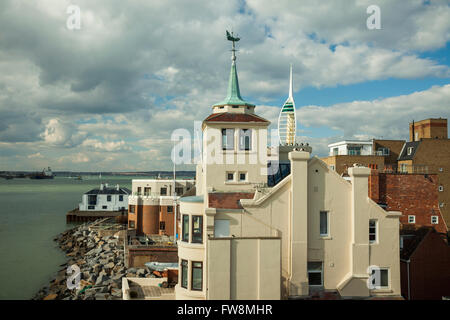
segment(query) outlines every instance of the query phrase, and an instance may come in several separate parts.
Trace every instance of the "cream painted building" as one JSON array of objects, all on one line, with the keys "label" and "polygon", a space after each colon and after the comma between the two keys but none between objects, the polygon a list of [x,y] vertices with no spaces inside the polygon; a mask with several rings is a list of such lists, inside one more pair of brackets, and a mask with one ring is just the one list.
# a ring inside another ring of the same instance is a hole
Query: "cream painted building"
[{"label": "cream painted building", "polygon": [[[267,128],[270,122],[254,114],[255,106],[244,101],[240,96],[234,50],[227,99],[213,106],[212,114],[203,121],[203,162],[197,166],[196,196],[180,198],[181,238],[178,243],[179,277],[175,291],[177,299],[278,299],[307,297],[315,292],[334,291],[347,298],[364,298],[376,296],[400,296],[399,243],[399,212],[386,212],[368,197],[368,177],[371,170],[365,167],[349,168],[350,181],[345,180],[318,158],[310,156],[310,148],[291,148],[288,154],[291,172],[273,187],[267,187]],[[369,286],[369,277],[375,283],[376,287]],[[376,266],[373,272],[370,266]]]}]

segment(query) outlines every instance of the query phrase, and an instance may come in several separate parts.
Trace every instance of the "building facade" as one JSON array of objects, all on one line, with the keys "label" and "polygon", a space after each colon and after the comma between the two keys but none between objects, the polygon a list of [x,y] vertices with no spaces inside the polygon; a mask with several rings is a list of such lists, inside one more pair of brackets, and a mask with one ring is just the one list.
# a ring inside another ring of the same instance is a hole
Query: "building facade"
[{"label": "building facade", "polygon": [[[368,197],[368,185],[369,167],[355,166],[349,167],[350,182],[345,180],[318,158],[311,158],[309,148],[293,148],[288,154],[291,172],[273,187],[267,187],[267,128],[270,122],[254,114],[255,106],[244,101],[240,96],[234,50],[227,97],[223,102],[213,106],[213,113],[203,121],[203,162],[197,166],[197,195],[180,198],[181,226],[181,238],[178,243],[179,267],[179,280],[175,290],[177,299],[272,299],[309,297],[313,292],[334,291],[345,297],[369,298],[375,296],[400,296],[399,246],[399,212],[386,212]],[[369,284],[372,277],[377,285]]]},{"label": "building facade", "polygon": [[450,297],[450,248],[447,237],[441,233],[438,233],[435,229],[427,227],[421,227],[404,234],[405,238],[404,243],[404,247],[401,254],[401,288],[402,296],[408,300],[440,300],[445,296]]},{"label": "building facade", "polygon": [[79,205],[79,211],[118,211],[127,210],[128,198],[131,192],[128,188],[123,188],[118,185],[114,187],[110,187],[106,182],[105,184],[101,184],[99,188],[93,189],[85,193],[82,197],[82,201]]},{"label": "building facade", "polygon": [[369,197],[374,201],[387,210],[398,211],[402,213],[400,220],[401,225],[410,228],[431,227],[435,228],[438,232],[446,234],[447,230],[447,226],[439,207],[438,176],[435,174],[421,174],[417,173],[407,174],[378,172],[373,170],[369,178]]},{"label": "building facade", "polygon": [[414,140],[405,143],[398,159],[398,167],[400,172],[411,173],[436,174],[438,178],[438,187],[437,185],[438,194],[439,208],[448,227],[450,224],[450,140],[448,137],[447,119],[426,119],[421,121],[410,124],[410,137],[414,137]]},{"label": "building facade", "polygon": [[374,139],[370,140],[346,140],[334,143],[328,145],[329,149],[329,156],[321,159],[340,175],[348,175],[347,169],[353,166],[355,163],[363,165],[375,170],[390,172],[397,172],[397,159],[405,142],[404,140],[387,140]]},{"label": "building facade", "polygon": [[[175,187],[174,186],[173,180],[154,179],[142,180],[133,179],[132,182],[132,193],[128,200],[128,228],[135,231],[136,235],[163,235],[174,236],[176,223],[175,222],[175,214],[180,211],[178,208],[180,196],[184,194],[193,188],[195,184],[194,180],[176,180]],[[177,206],[175,209],[175,202]]]}]

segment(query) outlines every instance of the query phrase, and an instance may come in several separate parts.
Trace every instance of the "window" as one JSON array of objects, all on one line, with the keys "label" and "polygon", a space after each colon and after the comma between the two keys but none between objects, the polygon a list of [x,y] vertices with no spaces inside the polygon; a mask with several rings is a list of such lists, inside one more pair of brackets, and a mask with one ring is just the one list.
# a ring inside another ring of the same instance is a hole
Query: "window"
[{"label": "window", "polygon": [[151,193],[151,187],[144,187],[144,194],[145,196],[149,196]]},{"label": "window", "polygon": [[182,195],[183,193],[183,187],[177,187],[176,186],[175,191],[177,195]]},{"label": "window", "polygon": [[215,219],[214,222],[214,237],[218,238],[223,237],[229,237],[230,235],[229,227],[230,225],[229,220],[223,220]]},{"label": "window", "polygon": [[165,221],[160,221],[159,229],[161,230],[165,230]]},{"label": "window", "polygon": [[227,172],[226,175],[227,181],[234,181],[234,172]]},{"label": "window", "polygon": [[239,181],[244,181],[248,180],[246,178],[247,174],[245,172],[241,172],[240,174],[239,172]]},{"label": "window", "polygon": [[444,191],[444,187],[442,186],[443,185],[439,186],[439,190],[438,188],[439,192],[443,192]]},{"label": "window", "polygon": [[405,173],[407,172],[407,164],[401,164],[400,167],[400,172]]},{"label": "window", "polygon": [[333,148],[333,155],[338,155],[339,153],[339,149],[337,148]]},{"label": "window", "polygon": [[173,213],[173,206],[167,206],[167,213]]},{"label": "window", "polygon": [[330,169],[335,170],[335,166],[334,165],[330,165]]},{"label": "window", "polygon": [[222,129],[222,150],[234,150],[234,129]]},{"label": "window", "polygon": [[96,206],[90,205],[88,206],[88,210],[92,210],[96,208],[94,207]]},{"label": "window", "polygon": [[443,172],[443,168],[442,167],[438,169],[440,170],[438,171]]},{"label": "window", "polygon": [[123,195],[119,195],[119,202],[122,202],[123,200]]},{"label": "window", "polygon": [[162,187],[160,190],[160,195],[165,196],[163,195],[167,195],[167,188],[166,187]]},{"label": "window", "polygon": [[322,278],[322,262],[308,262],[308,275],[309,285],[312,286],[322,286],[323,283]]},{"label": "window", "polygon": [[439,219],[438,216],[431,216],[431,224],[438,224]]},{"label": "window", "polygon": [[411,155],[413,152],[414,148],[412,147],[408,147],[407,150],[407,155]]},{"label": "window", "polygon": [[91,205],[96,205],[97,203],[97,196],[95,195],[88,195],[88,204]]},{"label": "window", "polygon": [[239,139],[239,149],[242,150],[251,150],[251,148],[252,142],[251,144],[252,133],[251,129],[242,129],[240,130]]},{"label": "window", "polygon": [[348,146],[348,155],[361,155],[361,147],[359,146]]},{"label": "window", "polygon": [[141,189],[142,191],[141,187],[138,187],[137,190],[137,194],[140,195],[141,195]]},{"label": "window", "polygon": [[320,211],[320,236],[325,237],[329,235],[328,228],[328,212],[326,211]]},{"label": "window", "polygon": [[134,205],[130,205],[129,208],[129,212],[131,213],[135,213],[135,206]]},{"label": "window", "polygon": [[189,215],[183,215],[182,233],[182,241],[188,242],[189,240]]},{"label": "window", "polygon": [[130,220],[129,223],[129,227],[131,228],[135,228],[135,221],[134,220]]},{"label": "window", "polygon": [[203,229],[202,223],[203,217],[201,216],[192,216],[192,243],[202,243],[203,237],[202,229]]},{"label": "window", "polygon": [[103,204],[102,209],[107,209],[107,207],[108,206],[104,205]]},{"label": "window", "polygon": [[111,202],[111,195],[107,195],[107,201],[110,202]]},{"label": "window", "polygon": [[369,241],[370,243],[374,243],[377,242],[377,221],[375,220],[369,220]]},{"label": "window", "polygon": [[442,208],[444,207],[444,203],[442,201],[440,204],[439,202],[439,207]]},{"label": "window", "polygon": [[202,262],[194,262],[193,260],[192,265],[192,279],[191,290],[196,290],[201,291],[202,289]]},{"label": "window", "polygon": [[186,288],[187,290],[188,284],[188,261],[184,260],[182,260],[181,263],[181,287]]},{"label": "window", "polygon": [[372,280],[372,286],[374,286],[370,289],[382,289],[389,288],[389,270],[386,268],[375,268],[371,270]]},{"label": "window", "polygon": [[379,155],[383,155],[388,156],[390,153],[390,149],[385,147],[382,147],[378,149],[377,154]]},{"label": "window", "polygon": [[415,215],[409,215],[408,218],[408,223],[414,224],[415,222]]}]

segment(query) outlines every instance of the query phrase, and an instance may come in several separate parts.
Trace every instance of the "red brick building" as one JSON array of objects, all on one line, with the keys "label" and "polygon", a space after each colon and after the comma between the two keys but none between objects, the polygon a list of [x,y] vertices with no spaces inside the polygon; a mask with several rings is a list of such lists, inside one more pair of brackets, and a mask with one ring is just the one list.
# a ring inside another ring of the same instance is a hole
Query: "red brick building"
[{"label": "red brick building", "polygon": [[372,174],[369,178],[369,197],[389,211],[399,211],[403,213],[400,219],[402,226],[406,226],[418,228],[424,226],[434,227],[438,232],[447,233],[447,227],[441,213],[439,208],[438,191],[439,182],[437,174],[411,174],[389,173],[380,173],[372,170]]},{"label": "red brick building", "polygon": [[446,236],[429,227],[424,227],[414,230],[403,230],[403,248],[400,257],[401,287],[402,296],[406,299],[411,300],[441,300],[443,296],[450,296],[450,247]]}]

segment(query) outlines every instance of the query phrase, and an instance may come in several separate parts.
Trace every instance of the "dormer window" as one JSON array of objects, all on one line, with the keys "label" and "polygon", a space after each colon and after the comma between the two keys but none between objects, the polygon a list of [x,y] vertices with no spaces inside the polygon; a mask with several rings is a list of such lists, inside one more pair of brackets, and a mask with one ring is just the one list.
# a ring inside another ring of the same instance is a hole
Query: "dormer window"
[{"label": "dormer window", "polygon": [[408,147],[407,150],[407,155],[411,155],[413,153],[414,149],[413,147]]},{"label": "dormer window", "polygon": [[222,129],[222,150],[234,150],[234,129]]},{"label": "dormer window", "polygon": [[242,150],[251,150],[251,138],[252,134],[251,129],[242,129],[240,130],[239,143],[239,149]]}]

